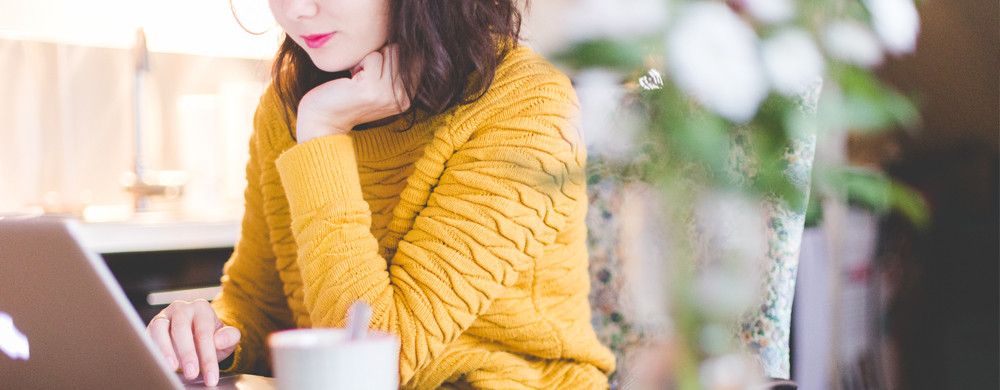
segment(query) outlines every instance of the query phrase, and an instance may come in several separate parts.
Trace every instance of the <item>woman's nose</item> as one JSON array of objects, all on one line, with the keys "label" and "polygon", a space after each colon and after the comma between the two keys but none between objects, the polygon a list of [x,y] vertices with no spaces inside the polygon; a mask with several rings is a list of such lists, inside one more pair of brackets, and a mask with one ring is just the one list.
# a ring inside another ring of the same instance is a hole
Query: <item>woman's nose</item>
[{"label": "woman's nose", "polygon": [[289,0],[285,3],[287,8],[285,9],[286,17],[293,20],[298,20],[308,18],[314,16],[318,13],[319,7],[315,0]]}]

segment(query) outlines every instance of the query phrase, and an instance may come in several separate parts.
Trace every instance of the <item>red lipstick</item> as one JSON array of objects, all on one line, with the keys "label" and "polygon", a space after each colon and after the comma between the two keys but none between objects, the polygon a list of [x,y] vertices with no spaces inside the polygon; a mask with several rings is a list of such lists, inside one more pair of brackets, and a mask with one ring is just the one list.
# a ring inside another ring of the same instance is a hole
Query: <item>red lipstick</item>
[{"label": "red lipstick", "polygon": [[301,36],[305,41],[308,47],[313,48],[318,48],[323,46],[336,32],[329,32],[331,33],[308,35],[303,35]]}]

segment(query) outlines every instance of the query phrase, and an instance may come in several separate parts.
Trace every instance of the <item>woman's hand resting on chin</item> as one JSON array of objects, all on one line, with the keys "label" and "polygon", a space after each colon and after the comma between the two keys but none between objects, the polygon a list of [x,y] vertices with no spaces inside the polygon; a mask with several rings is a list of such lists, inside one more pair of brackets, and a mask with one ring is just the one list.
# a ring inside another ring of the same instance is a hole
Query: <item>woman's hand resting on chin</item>
[{"label": "woman's hand resting on chin", "polygon": [[317,86],[304,95],[299,104],[298,109],[296,129],[298,143],[303,143],[311,139],[324,136],[349,133],[355,126],[379,120],[403,113],[410,108],[410,98],[405,89],[399,76],[398,45],[390,43],[379,50],[368,54],[351,71],[352,77],[333,80]]}]

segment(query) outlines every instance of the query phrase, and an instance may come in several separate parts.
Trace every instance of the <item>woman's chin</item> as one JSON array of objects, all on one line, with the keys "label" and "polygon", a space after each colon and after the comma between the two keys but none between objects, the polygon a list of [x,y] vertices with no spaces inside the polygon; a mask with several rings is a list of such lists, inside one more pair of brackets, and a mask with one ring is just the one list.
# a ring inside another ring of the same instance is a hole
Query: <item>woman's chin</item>
[{"label": "woman's chin", "polygon": [[325,72],[334,73],[348,71],[348,67],[344,66],[334,65],[326,65],[319,63],[314,62],[317,68]]},{"label": "woman's chin", "polygon": [[348,71],[354,64],[347,64],[337,61],[327,61],[319,60],[315,58],[311,58],[314,65],[319,69],[323,71],[332,73]]}]

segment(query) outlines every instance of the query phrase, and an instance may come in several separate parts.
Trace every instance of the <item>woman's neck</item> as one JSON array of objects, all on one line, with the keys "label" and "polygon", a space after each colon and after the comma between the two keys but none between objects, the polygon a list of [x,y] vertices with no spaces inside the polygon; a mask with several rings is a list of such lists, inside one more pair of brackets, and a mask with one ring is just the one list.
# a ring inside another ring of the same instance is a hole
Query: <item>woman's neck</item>
[{"label": "woman's neck", "polygon": [[362,124],[355,126],[353,130],[364,130],[376,127],[387,125],[393,123],[400,118],[400,115],[395,115],[375,121]]}]

